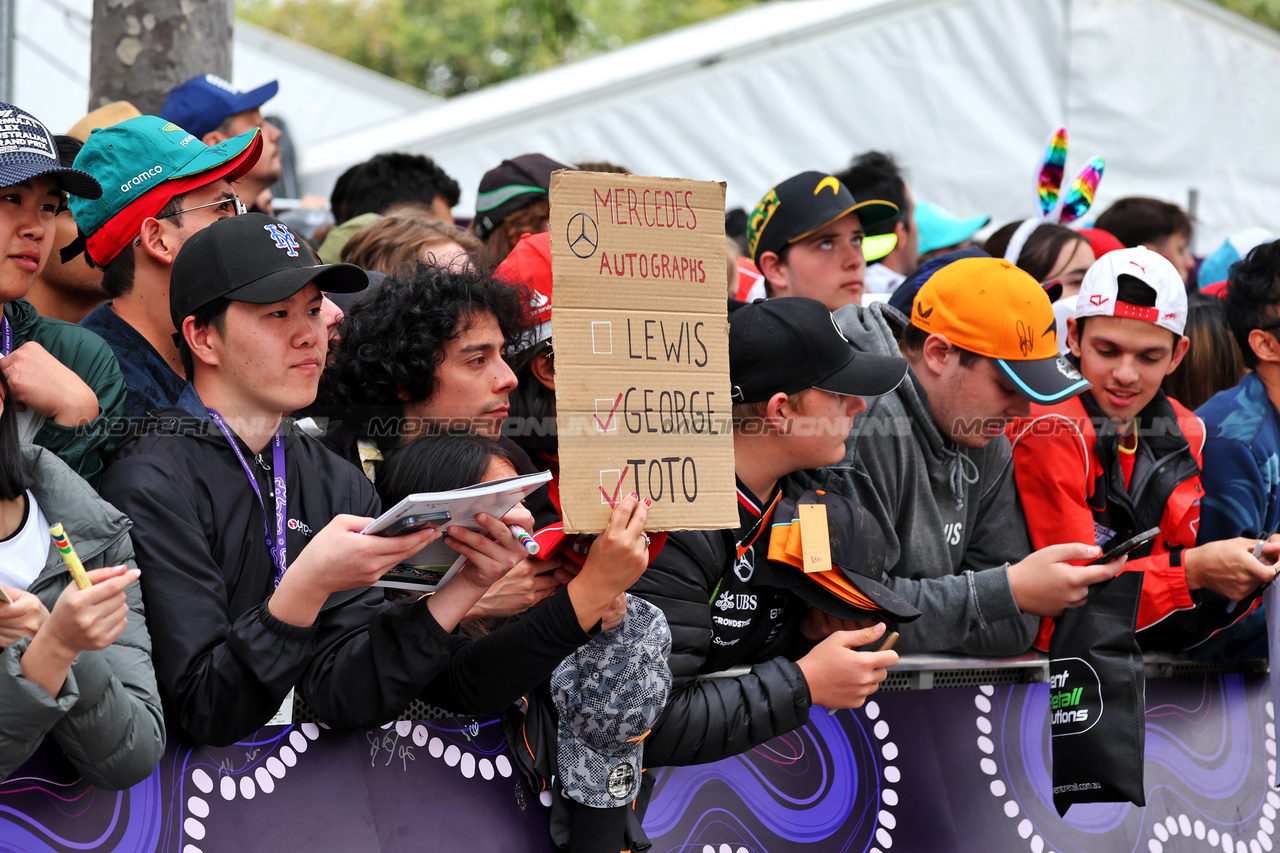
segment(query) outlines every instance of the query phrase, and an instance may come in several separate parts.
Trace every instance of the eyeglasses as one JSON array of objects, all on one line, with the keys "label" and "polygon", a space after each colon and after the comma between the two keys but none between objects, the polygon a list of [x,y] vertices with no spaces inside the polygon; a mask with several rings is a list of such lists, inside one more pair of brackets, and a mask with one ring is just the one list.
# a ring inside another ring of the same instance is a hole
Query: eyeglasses
[{"label": "eyeglasses", "polygon": [[225,198],[205,204],[164,214],[156,217],[158,219],[173,217],[181,214],[210,207],[226,205],[234,205],[230,210],[232,217],[246,213],[247,209],[237,195],[230,198]]}]

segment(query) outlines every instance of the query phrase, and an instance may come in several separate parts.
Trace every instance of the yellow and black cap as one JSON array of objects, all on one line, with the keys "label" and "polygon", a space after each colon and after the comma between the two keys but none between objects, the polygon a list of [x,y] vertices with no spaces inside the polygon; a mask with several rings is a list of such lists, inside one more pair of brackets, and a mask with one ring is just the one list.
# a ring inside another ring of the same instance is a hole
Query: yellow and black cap
[{"label": "yellow and black cap", "polygon": [[871,199],[857,200],[846,186],[835,177],[818,171],[806,171],[791,177],[772,188],[755,206],[748,221],[748,254],[758,266],[763,252],[776,252],[850,213],[858,213],[864,228],[891,219],[898,214],[898,206],[888,201]]}]

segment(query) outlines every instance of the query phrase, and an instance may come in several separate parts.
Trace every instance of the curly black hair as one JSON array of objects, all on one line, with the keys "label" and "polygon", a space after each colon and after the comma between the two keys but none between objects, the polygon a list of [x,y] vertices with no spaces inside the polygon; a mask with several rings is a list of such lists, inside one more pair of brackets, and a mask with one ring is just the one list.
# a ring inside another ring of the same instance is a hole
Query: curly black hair
[{"label": "curly black hair", "polygon": [[1257,246],[1242,260],[1235,263],[1230,268],[1225,310],[1226,318],[1238,345],[1246,368],[1255,369],[1259,361],[1249,342],[1250,332],[1277,318],[1277,306],[1280,302],[1280,240]]},{"label": "curly black hair", "polygon": [[476,314],[492,314],[509,346],[521,340],[531,328],[528,314],[529,294],[525,289],[494,278],[491,271],[419,263],[413,271],[391,279],[380,289],[365,296],[346,314],[334,362],[324,370],[317,402],[320,407],[355,427],[358,434],[383,446],[390,434],[396,435],[405,404],[428,399],[437,391],[436,367],[443,361],[447,343],[466,331]]},{"label": "curly black hair", "polygon": [[[344,173],[339,179],[341,186],[339,202],[342,208],[340,222],[368,212],[384,213],[392,206],[403,204],[430,206],[437,195],[443,197],[451,208],[458,203],[460,196],[460,185],[432,159],[426,155],[391,152],[377,155]],[[339,194],[339,185],[335,184],[334,194]],[[335,219],[340,214],[335,205]]]}]

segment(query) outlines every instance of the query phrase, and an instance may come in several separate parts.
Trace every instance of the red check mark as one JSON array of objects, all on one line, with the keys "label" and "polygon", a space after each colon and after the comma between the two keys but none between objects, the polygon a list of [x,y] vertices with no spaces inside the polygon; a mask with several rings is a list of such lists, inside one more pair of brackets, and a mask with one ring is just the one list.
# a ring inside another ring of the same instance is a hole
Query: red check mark
[{"label": "red check mark", "polygon": [[611,424],[617,409],[623,398],[623,393],[620,393],[617,398],[605,421],[601,422],[598,415],[592,415],[598,425],[599,431],[603,433],[607,432]]},{"label": "red check mark", "polygon": [[629,466],[625,466],[621,471],[621,475],[615,488],[612,497],[601,485],[599,488],[605,500],[611,508],[615,507],[618,501],[618,497],[621,485],[625,478]]}]

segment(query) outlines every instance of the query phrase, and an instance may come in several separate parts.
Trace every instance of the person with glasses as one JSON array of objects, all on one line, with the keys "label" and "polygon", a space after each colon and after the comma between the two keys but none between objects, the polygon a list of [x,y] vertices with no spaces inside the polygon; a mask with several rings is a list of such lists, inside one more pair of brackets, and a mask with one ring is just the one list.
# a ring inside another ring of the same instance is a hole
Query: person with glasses
[{"label": "person with glasses", "polygon": [[72,199],[71,208],[83,240],[63,254],[83,248],[91,264],[103,269],[102,287],[112,301],[99,306],[80,323],[103,338],[115,354],[128,387],[123,416],[133,419],[174,405],[199,408],[198,401],[183,398],[186,383],[168,309],[171,271],[179,250],[190,237],[216,221],[245,213],[234,183],[254,166],[264,145],[259,131],[255,129],[210,147],[179,126],[153,116],[142,116],[92,132],[75,160],[75,166],[97,177],[105,188],[101,199]]},{"label": "person with glasses", "polygon": [[[1183,360],[1190,343],[1185,335],[1187,300],[1183,280],[1174,265],[1155,251],[1138,247],[1111,252],[1093,264],[1084,278],[1068,333],[1069,357],[1092,387],[1075,399],[1052,405],[1034,405],[1030,415],[1010,426],[1015,476],[1033,543],[1038,547],[1091,537],[1101,549],[1117,545],[1146,530],[1159,527],[1159,536],[1130,554],[1125,571],[1142,571],[1143,581],[1137,619],[1138,641],[1147,650],[1180,651],[1198,644],[1250,612],[1262,583],[1273,578],[1279,544],[1255,553],[1257,532],[1245,539],[1239,531],[1215,542],[1205,536],[1202,502],[1205,494],[1201,471],[1212,473],[1203,424],[1195,415],[1163,392],[1160,383]],[[1046,649],[1053,625],[1047,620],[1042,624],[1036,646]]]},{"label": "person with glasses", "polygon": [[[1280,532],[1280,471],[1280,242],[1258,245],[1230,269],[1224,312],[1246,367],[1250,369],[1235,387],[1219,392],[1196,411],[1205,423],[1206,437],[1203,453],[1203,484],[1198,541],[1205,542],[1243,537],[1260,539]],[[1267,657],[1264,614],[1260,608],[1199,650],[1197,656],[1207,660]]]},{"label": "person with glasses", "polygon": [[862,302],[866,279],[866,250],[878,259],[892,249],[897,238],[891,234],[876,238],[880,244],[876,249],[864,244],[866,228],[892,219],[899,214],[899,207],[890,202],[871,198],[856,199],[848,187],[835,177],[815,170],[796,174],[772,188],[757,204],[748,219],[748,254],[764,276],[768,296],[803,296],[819,300],[832,312],[847,304]]},{"label": "person with glasses", "polygon": [[13,105],[0,104],[0,242],[6,248],[0,260],[0,369],[9,384],[21,442],[39,444],[54,453],[79,474],[95,485],[110,449],[106,427],[124,405],[125,383],[108,348],[95,336],[72,325],[40,316],[25,298],[39,272],[47,263],[56,241],[56,216],[64,201],[64,191],[76,199],[97,199],[103,190],[90,174],[61,165],[54,138],[38,119]]},{"label": "person with glasses", "polygon": [[262,152],[255,164],[242,176],[240,193],[248,206],[258,212],[271,213],[269,189],[280,180],[283,173],[281,145],[282,130],[262,115],[261,107],[278,93],[279,81],[272,81],[248,91],[238,90],[227,80],[212,74],[202,74],[189,79],[171,90],[157,115],[188,130],[207,145],[214,146],[257,128],[262,142]]}]

